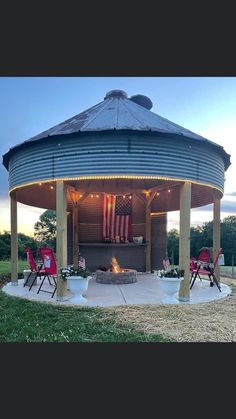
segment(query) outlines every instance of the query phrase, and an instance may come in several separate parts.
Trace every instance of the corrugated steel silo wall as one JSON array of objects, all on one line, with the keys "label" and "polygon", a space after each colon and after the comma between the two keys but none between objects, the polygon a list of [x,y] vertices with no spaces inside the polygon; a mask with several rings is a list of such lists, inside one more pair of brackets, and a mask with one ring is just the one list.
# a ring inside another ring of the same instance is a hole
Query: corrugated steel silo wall
[{"label": "corrugated steel silo wall", "polygon": [[158,176],[185,179],[207,183],[223,189],[224,181],[224,163],[222,158],[215,147],[204,142],[186,139],[179,136],[173,137],[150,133],[112,131],[74,136],[63,136],[56,138],[48,138],[40,143],[36,141],[28,144],[24,149],[16,150],[10,159],[9,168],[9,175],[10,189],[25,183],[50,179],[83,176],[123,175]]}]

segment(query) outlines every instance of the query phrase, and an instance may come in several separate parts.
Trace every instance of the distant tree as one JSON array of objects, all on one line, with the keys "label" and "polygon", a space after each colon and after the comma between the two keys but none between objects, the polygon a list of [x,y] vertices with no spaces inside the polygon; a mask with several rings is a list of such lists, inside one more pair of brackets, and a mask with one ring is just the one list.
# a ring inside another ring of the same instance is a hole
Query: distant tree
[{"label": "distant tree", "polygon": [[0,233],[0,258],[1,260],[10,259],[11,253],[11,236],[9,232],[7,231],[2,232],[4,233]]},{"label": "distant tree", "polygon": [[[236,259],[236,216],[232,215],[224,218],[221,222],[220,226],[221,234],[221,243],[222,251],[225,257],[225,265],[231,265],[232,261],[232,254],[234,254]],[[211,222],[205,222],[202,226],[197,228],[199,230],[198,238],[195,230],[192,234],[193,229],[191,229],[191,249],[194,249],[198,247],[198,251],[202,246],[209,247],[213,247],[213,221],[209,221]]]},{"label": "distant tree", "polygon": [[[22,233],[18,233],[18,257],[21,259],[25,259],[26,256],[24,250],[25,246],[28,246],[32,248],[33,252],[37,252],[37,243],[34,238],[26,235]],[[10,232],[6,231],[2,232],[4,233],[0,233],[0,259],[2,260],[6,260],[11,258],[11,236]]]},{"label": "distant tree", "polygon": [[33,237],[25,235],[26,234],[20,233],[18,235],[18,254],[19,258],[24,259],[26,258],[25,247],[28,246],[30,247],[35,255],[37,254],[37,250],[38,246],[36,241]]},{"label": "distant tree", "polygon": [[213,245],[213,221],[209,221],[211,222],[207,222],[203,223],[202,228],[202,246],[200,247],[212,247]]},{"label": "distant tree", "polygon": [[204,227],[202,226],[198,226],[196,227],[191,227],[190,232],[190,256],[192,256],[197,257],[199,253],[199,250],[204,246],[208,247],[204,236]]},{"label": "distant tree", "polygon": [[225,264],[227,265],[231,265],[232,261],[232,255],[234,255],[235,263],[236,261],[236,216],[229,216],[224,218],[221,224],[221,242],[222,252],[224,253],[225,259]]},{"label": "distant tree", "polygon": [[169,258],[172,258],[172,254],[174,259],[172,262],[172,260],[170,261],[177,265],[179,264],[179,233],[177,229],[173,229],[168,232],[167,243],[167,249]]},{"label": "distant tree", "polygon": [[40,215],[39,220],[39,221],[35,223],[34,228],[35,231],[34,234],[35,237],[37,242],[39,242],[40,246],[47,246],[52,247],[55,252],[56,248],[56,212],[52,210],[47,210],[42,214]]}]

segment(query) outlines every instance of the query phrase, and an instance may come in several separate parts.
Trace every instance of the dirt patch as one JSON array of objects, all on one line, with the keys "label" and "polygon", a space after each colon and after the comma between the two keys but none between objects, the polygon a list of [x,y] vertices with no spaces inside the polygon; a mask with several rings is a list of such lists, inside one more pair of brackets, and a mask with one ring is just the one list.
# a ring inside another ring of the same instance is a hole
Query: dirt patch
[{"label": "dirt patch", "polygon": [[168,305],[161,304],[159,305],[149,305],[121,306],[110,309],[106,309],[107,313],[111,310],[116,312],[119,323],[130,326],[137,331],[144,331],[148,333],[155,333],[160,334],[177,342],[236,342],[236,280],[229,278],[222,278],[221,282],[229,285],[232,289],[232,294],[226,298],[208,303],[204,303],[191,305],[190,304]]}]

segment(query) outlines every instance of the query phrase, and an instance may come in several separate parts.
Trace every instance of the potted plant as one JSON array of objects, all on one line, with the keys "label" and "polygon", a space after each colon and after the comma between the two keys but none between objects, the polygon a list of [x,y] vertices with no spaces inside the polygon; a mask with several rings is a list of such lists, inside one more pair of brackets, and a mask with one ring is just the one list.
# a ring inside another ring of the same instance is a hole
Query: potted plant
[{"label": "potted plant", "polygon": [[163,303],[177,303],[178,301],[176,297],[173,296],[178,292],[180,284],[180,283],[183,279],[184,275],[184,270],[175,269],[171,269],[166,271],[164,270],[158,270],[157,274],[160,284],[161,289],[168,295],[163,299]]},{"label": "potted plant", "polygon": [[70,299],[71,303],[73,303],[77,304],[87,302],[87,299],[82,295],[87,291],[89,280],[92,278],[91,273],[88,269],[84,269],[80,267],[76,268],[72,265],[70,265],[63,268],[61,268],[61,276],[64,280],[68,280],[69,289],[74,293],[74,296]]}]

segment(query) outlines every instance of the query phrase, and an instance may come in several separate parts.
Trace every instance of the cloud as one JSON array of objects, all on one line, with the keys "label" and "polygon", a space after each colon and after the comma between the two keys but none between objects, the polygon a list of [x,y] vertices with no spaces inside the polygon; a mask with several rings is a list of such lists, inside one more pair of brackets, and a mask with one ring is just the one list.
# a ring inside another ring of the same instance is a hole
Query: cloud
[{"label": "cloud", "polygon": [[[39,220],[39,216],[45,211],[45,209],[35,208],[37,207],[32,207],[18,203],[18,232],[20,232],[32,236],[34,235],[34,224]],[[10,232],[10,204],[9,199],[0,199],[0,209],[1,213],[0,222],[0,231],[2,232],[5,230]]]},{"label": "cloud", "polygon": [[229,193],[226,195],[224,196],[229,196],[227,195],[232,196],[236,196],[236,192],[231,192],[233,193]]},{"label": "cloud", "polygon": [[[236,214],[236,192],[235,192],[223,196],[223,197],[221,201],[221,214],[228,213]],[[197,208],[192,209],[192,212],[203,212],[201,211],[208,212],[212,212],[213,210],[213,204],[212,204]]]}]

